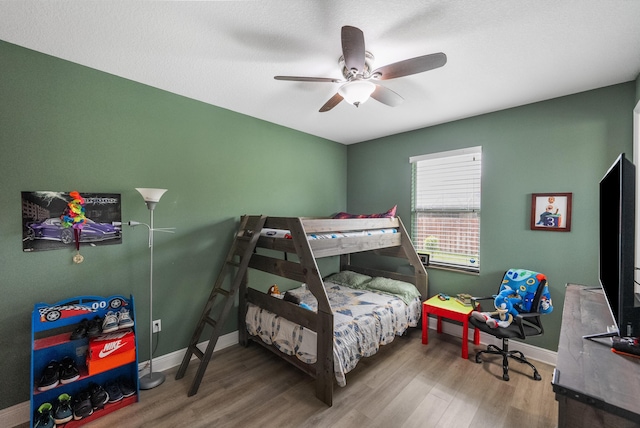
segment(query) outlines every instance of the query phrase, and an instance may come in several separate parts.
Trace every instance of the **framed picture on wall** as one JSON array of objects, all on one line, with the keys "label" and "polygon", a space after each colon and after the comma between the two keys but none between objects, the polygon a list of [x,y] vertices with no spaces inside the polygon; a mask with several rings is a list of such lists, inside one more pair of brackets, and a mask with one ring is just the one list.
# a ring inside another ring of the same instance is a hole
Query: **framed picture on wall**
[{"label": "framed picture on wall", "polygon": [[571,230],[571,217],[572,193],[533,193],[531,203],[531,230],[539,230],[563,232],[567,232]]},{"label": "framed picture on wall", "polygon": [[[65,227],[62,217],[72,199],[70,192],[50,191],[29,191],[22,193],[22,240],[24,252],[30,252],[59,249],[73,248],[75,241],[73,228]],[[114,226],[111,222],[121,222],[121,195],[110,193],[81,193],[84,203],[86,222],[78,236],[79,244],[87,244],[93,246],[121,244],[122,240],[120,226]]]}]

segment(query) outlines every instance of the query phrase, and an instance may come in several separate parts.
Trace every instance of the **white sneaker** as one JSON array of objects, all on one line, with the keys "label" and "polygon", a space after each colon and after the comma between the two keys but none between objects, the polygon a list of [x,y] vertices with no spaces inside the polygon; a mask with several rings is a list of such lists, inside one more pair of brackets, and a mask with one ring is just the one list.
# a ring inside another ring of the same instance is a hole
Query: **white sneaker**
[{"label": "white sneaker", "polygon": [[129,328],[134,326],[134,322],[131,318],[128,309],[122,308],[118,313],[118,329],[120,329]]},{"label": "white sneaker", "polygon": [[105,316],[103,323],[102,329],[102,333],[109,333],[118,330],[118,317],[113,311],[109,311]]}]

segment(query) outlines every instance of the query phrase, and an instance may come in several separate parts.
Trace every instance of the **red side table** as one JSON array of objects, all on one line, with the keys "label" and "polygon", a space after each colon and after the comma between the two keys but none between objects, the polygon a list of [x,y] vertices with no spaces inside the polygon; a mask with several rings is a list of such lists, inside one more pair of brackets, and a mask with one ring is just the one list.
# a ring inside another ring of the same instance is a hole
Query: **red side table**
[{"label": "red side table", "polygon": [[[437,333],[442,333],[442,318],[450,319],[461,322],[463,331],[462,338],[462,358],[468,359],[468,330],[469,326],[468,322],[469,316],[472,311],[472,307],[465,306],[459,303],[453,298],[444,301],[439,299],[437,295],[423,302],[422,325],[422,344],[428,344],[428,315],[431,314],[437,316]],[[479,330],[474,327],[474,345],[480,345]]]}]

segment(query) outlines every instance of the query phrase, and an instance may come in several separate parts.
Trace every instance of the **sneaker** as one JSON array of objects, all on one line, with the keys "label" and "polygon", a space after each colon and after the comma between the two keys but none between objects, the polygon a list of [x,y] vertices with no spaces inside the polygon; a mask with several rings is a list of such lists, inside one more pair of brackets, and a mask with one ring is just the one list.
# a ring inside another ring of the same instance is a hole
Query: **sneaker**
[{"label": "sneaker", "polygon": [[118,316],[113,311],[109,311],[105,316],[104,320],[102,324],[102,332],[105,333],[109,333],[118,330]]},{"label": "sneaker", "polygon": [[59,383],[59,378],[60,364],[56,361],[52,360],[45,368],[40,379],[37,390],[42,391],[46,391],[55,388]]},{"label": "sneaker", "polygon": [[118,383],[114,381],[110,381],[105,384],[105,389],[109,396],[108,403],[114,403],[119,401],[123,399],[123,394],[120,389]]},{"label": "sneaker", "polygon": [[88,391],[90,395],[90,399],[93,409],[103,408],[105,404],[109,401],[109,394],[99,385],[93,382],[89,383]]},{"label": "sneaker", "polygon": [[87,337],[87,330],[89,326],[89,322],[87,319],[83,319],[72,333],[70,337],[71,340],[75,340]]},{"label": "sneaker", "polygon": [[128,397],[133,396],[136,392],[136,388],[132,381],[128,378],[124,376],[122,376],[117,379],[117,383],[120,390],[125,398]]},{"label": "sneaker", "polygon": [[58,397],[57,404],[53,415],[55,424],[59,425],[68,422],[73,419],[73,411],[71,405],[71,398],[68,394],[64,393]]},{"label": "sneaker", "polygon": [[99,316],[95,316],[90,322],[89,320],[87,331],[87,336],[90,338],[99,336],[102,332],[102,320]]},{"label": "sneaker", "polygon": [[65,384],[71,383],[76,380],[80,377],[79,370],[77,369],[76,362],[70,357],[64,357],[60,365],[60,383]]},{"label": "sneaker", "polygon": [[130,328],[134,326],[134,322],[131,318],[129,313],[129,309],[123,308],[117,313],[118,319],[118,329],[121,329]]},{"label": "sneaker", "polygon": [[80,420],[93,414],[93,407],[91,401],[91,394],[87,391],[82,391],[73,396],[73,402],[72,406],[73,410],[73,418],[76,420]]},{"label": "sneaker", "polygon": [[44,403],[37,409],[34,421],[35,419],[34,428],[55,428],[55,423],[53,418],[51,414],[52,410],[52,405],[49,403]]}]

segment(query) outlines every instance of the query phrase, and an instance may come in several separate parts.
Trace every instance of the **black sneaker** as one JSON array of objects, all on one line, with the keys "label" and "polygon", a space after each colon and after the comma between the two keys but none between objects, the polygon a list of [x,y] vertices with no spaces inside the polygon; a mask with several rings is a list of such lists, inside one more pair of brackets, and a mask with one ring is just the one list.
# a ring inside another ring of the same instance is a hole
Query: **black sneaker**
[{"label": "black sneaker", "polygon": [[109,396],[108,403],[114,403],[122,400],[123,398],[123,394],[120,389],[117,382],[113,381],[112,381],[105,383],[105,389]]},{"label": "black sneaker", "polygon": [[103,408],[105,404],[109,401],[109,394],[99,385],[93,382],[89,384],[88,390],[90,394],[90,398],[93,409],[99,409]]},{"label": "black sneaker", "polygon": [[58,399],[53,416],[56,425],[63,424],[73,419],[73,411],[71,405],[71,398],[68,394],[64,393],[58,397]]},{"label": "black sneaker", "polygon": [[89,416],[93,413],[93,407],[91,401],[91,394],[87,391],[82,391],[73,396],[73,402],[72,406],[73,410],[73,417],[75,420],[79,420]]},{"label": "black sneaker", "polygon": [[87,330],[89,326],[89,322],[87,319],[83,319],[72,333],[70,337],[71,340],[75,340],[87,337]]},{"label": "black sneaker", "polygon": [[52,360],[44,369],[37,388],[40,391],[46,391],[55,388],[59,383],[59,375],[60,365],[56,360]]},{"label": "black sneaker", "polygon": [[102,320],[99,316],[95,316],[91,321],[89,321],[87,329],[87,335],[90,339],[91,338],[99,336],[102,332]]},{"label": "black sneaker", "polygon": [[80,375],[75,362],[71,357],[64,357],[60,365],[60,372],[59,376],[61,384],[67,384],[79,379]]},{"label": "black sneaker", "polygon": [[117,379],[117,383],[120,390],[125,398],[128,397],[133,396],[136,392],[136,388],[132,381],[128,378],[124,376],[122,376]]},{"label": "black sneaker", "polygon": [[51,414],[52,410],[52,405],[49,403],[44,403],[37,409],[34,421],[34,428],[55,428],[55,423],[53,418]]}]

